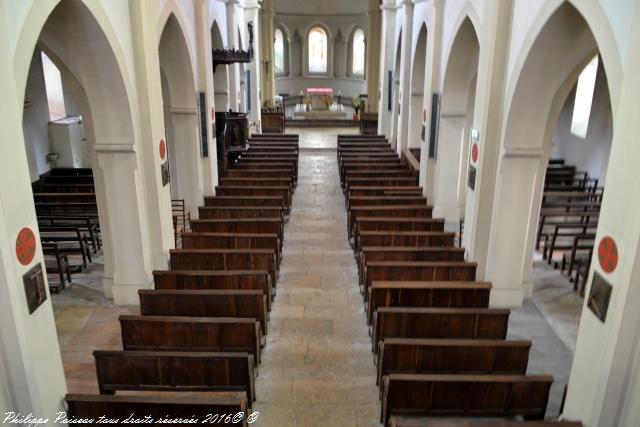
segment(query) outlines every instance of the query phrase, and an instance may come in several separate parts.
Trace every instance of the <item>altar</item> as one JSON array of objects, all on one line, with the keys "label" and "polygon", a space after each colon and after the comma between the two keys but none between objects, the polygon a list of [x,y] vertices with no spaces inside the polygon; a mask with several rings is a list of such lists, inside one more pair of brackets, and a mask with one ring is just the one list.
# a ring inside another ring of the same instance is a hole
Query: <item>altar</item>
[{"label": "altar", "polygon": [[333,88],[324,88],[306,88],[306,94],[300,91],[300,102],[296,106],[294,115],[297,117],[308,119],[342,119],[347,117],[342,104],[340,95],[335,100]]}]

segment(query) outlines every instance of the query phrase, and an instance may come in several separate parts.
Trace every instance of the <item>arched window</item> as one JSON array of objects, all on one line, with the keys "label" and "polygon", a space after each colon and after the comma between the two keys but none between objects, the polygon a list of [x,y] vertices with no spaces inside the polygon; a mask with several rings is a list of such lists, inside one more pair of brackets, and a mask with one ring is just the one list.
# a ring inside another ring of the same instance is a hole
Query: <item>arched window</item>
[{"label": "arched window", "polygon": [[327,34],[321,27],[315,27],[309,32],[308,41],[308,53],[309,51],[308,60],[309,72],[314,73],[327,73]]},{"label": "arched window", "polygon": [[358,76],[364,76],[365,66],[365,42],[364,31],[359,28],[353,33],[352,44],[352,74]]},{"label": "arched window", "polygon": [[284,40],[284,36],[282,30],[277,27],[275,31],[274,48],[275,56],[274,60],[275,72],[278,76],[285,73],[285,57]]}]

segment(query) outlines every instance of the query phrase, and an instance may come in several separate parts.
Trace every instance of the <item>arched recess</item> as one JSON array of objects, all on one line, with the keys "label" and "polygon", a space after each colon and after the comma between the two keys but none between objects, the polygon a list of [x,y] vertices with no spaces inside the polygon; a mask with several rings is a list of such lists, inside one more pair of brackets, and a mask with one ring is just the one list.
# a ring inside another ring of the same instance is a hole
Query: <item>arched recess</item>
[{"label": "arched recess", "polygon": [[[214,85],[215,111],[226,111],[230,108],[229,101],[229,90],[228,69],[228,65],[219,65],[215,68],[214,75]],[[211,44],[213,50],[225,48],[221,32],[217,22],[214,20],[211,30]]]},{"label": "arched recess", "polygon": [[433,183],[434,207],[435,214],[455,223],[464,215],[466,195],[466,183],[469,161],[470,130],[473,122],[473,118],[479,51],[479,40],[471,20],[467,17],[462,22],[455,36],[446,65],[442,93],[437,152]]},{"label": "arched recess", "polygon": [[[137,302],[137,289],[150,286],[151,281],[150,246],[142,162],[135,128],[132,118],[132,103],[128,95],[128,87],[123,62],[119,61],[118,44],[107,36],[115,34],[104,20],[99,23],[93,13],[101,13],[95,7],[91,11],[83,2],[76,0],[63,0],[48,14],[37,39],[37,46],[48,55],[61,72],[61,77],[69,89],[83,117],[86,139],[89,145],[101,231],[104,243],[104,281],[105,295],[113,296],[115,304],[128,304]],[[25,39],[21,39],[18,46],[33,51],[35,44],[29,46]],[[18,51],[15,56],[25,53]]]},{"label": "arched recess", "polygon": [[194,218],[198,218],[198,208],[203,202],[204,191],[203,174],[201,170],[196,90],[193,69],[188,51],[188,47],[181,26],[173,13],[168,18],[161,35],[159,46],[159,54],[160,70],[163,78],[162,92],[165,115],[166,140],[168,148],[171,170],[175,172],[172,176],[172,199],[184,199],[186,207]]},{"label": "arched recess", "polygon": [[390,143],[395,149],[398,143],[397,139],[398,135],[399,118],[400,110],[400,78],[401,56],[401,51],[402,31],[400,31],[396,47],[395,58],[395,63],[393,75],[392,96],[392,113],[390,117],[390,132],[389,139]]},{"label": "arched recess", "polygon": [[[333,72],[333,58],[334,54],[333,37],[330,30],[324,23],[317,22],[310,25],[307,30],[305,39],[303,43],[303,53],[304,75],[311,75],[330,76]],[[324,60],[326,65],[325,71],[312,71],[310,67],[310,35],[316,30],[318,30],[324,34],[326,43]]]},{"label": "arched recess", "polygon": [[348,41],[347,69],[349,77],[353,78],[362,79],[366,78],[365,72],[366,68],[367,48],[365,33],[361,26],[356,26],[352,31]]},{"label": "arched recess", "polygon": [[420,147],[421,136],[423,123],[422,118],[424,102],[424,89],[426,60],[427,38],[427,27],[423,24],[420,29],[414,54],[411,76],[409,122],[409,133],[408,148]]},{"label": "arched recess", "polygon": [[[45,263],[37,243],[35,258],[26,266],[19,265],[11,250],[20,227],[27,226],[34,230],[38,243],[39,235],[28,170],[28,162],[24,152],[20,120],[17,106],[23,103],[32,58],[36,49],[44,51],[59,70],[64,85],[72,96],[78,112],[82,115],[92,170],[104,252],[104,286],[107,297],[113,295],[115,304],[133,304],[137,299],[137,290],[151,286],[151,251],[150,246],[140,144],[133,118],[135,106],[129,72],[117,38],[97,1],[63,0],[59,2],[34,2],[21,23],[15,51],[9,52],[6,34],[0,37],[3,50],[2,65],[6,73],[2,89],[8,89],[12,99],[2,112],[12,117],[13,124],[2,119],[3,132],[13,135],[2,142],[4,188],[2,192],[2,229],[7,232],[2,253],[3,266],[0,270],[0,310],[3,316],[1,332],[3,371],[10,386],[2,401],[13,401],[15,411],[34,412],[38,417],[49,418],[64,410],[62,403],[67,391],[50,297],[32,313],[27,311],[22,274],[39,263]],[[4,17],[6,9],[3,4],[0,8]]]},{"label": "arched recess", "polygon": [[[494,214],[492,218],[486,276],[493,281],[497,292],[492,292],[492,302],[496,305],[516,305],[532,292],[532,259],[543,190],[545,172],[552,147],[552,139],[561,111],[581,72],[594,56],[600,53],[600,49],[589,24],[578,10],[568,2],[563,2],[552,14],[536,36],[522,63],[507,110],[502,139],[503,147],[499,163],[494,199]],[[608,63],[603,55],[604,70],[615,69],[617,65]],[[608,80],[609,93],[613,93],[612,82]]]},{"label": "arched recess", "polygon": [[285,77],[289,75],[289,48],[290,38],[288,32],[282,24],[276,26],[274,33],[274,62],[275,60],[274,68],[276,77]]}]

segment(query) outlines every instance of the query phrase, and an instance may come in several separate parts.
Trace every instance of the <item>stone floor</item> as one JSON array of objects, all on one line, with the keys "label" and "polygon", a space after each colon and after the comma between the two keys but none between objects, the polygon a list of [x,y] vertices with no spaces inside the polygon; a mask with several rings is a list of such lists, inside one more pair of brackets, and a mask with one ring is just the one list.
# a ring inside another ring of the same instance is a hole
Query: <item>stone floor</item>
[{"label": "stone floor", "polygon": [[[339,184],[335,152],[336,134],[355,131],[351,129],[295,129],[301,136],[299,182],[294,196],[291,216],[285,228],[284,254],[263,357],[256,381],[257,400],[253,409],[260,412],[258,426],[377,426],[380,408],[370,341],[357,282],[356,266],[347,239],[344,200]],[[69,391],[75,393],[98,393],[92,351],[96,349],[119,349],[121,345],[118,315],[138,312],[138,307],[115,307],[101,292],[102,267],[99,258],[85,275],[74,276],[74,284],[60,294],[52,297]],[[557,415],[564,386],[568,379],[572,357],[571,342],[579,317],[574,316],[579,303],[571,294],[571,287],[554,271],[537,264],[533,271],[536,282],[534,297],[512,313],[508,337],[534,340],[528,372],[553,374],[555,379],[547,414],[550,418]]]},{"label": "stone floor", "polygon": [[336,134],[359,134],[359,128],[313,128],[297,127],[288,126],[285,133],[292,134],[298,134],[300,137],[299,145],[301,149],[322,148],[336,148],[337,144]]},{"label": "stone floor", "polygon": [[344,199],[340,186],[334,149],[324,150],[306,150],[302,147],[299,168],[299,182],[294,196],[290,219],[285,230],[283,259],[276,298],[272,308],[270,330],[256,386],[257,401],[255,406],[264,426],[378,426],[379,404],[371,346],[357,281],[357,272],[352,251],[348,245]]}]

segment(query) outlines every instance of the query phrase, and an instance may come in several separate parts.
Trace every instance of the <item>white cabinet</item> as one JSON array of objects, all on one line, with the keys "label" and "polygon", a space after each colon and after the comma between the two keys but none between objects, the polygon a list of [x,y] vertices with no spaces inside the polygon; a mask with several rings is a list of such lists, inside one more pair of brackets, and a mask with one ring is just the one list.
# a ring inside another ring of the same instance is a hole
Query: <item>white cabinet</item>
[{"label": "white cabinet", "polygon": [[50,122],[48,126],[48,131],[51,153],[59,155],[53,167],[87,168],[91,167],[88,147],[85,138],[81,117],[67,117]]}]

